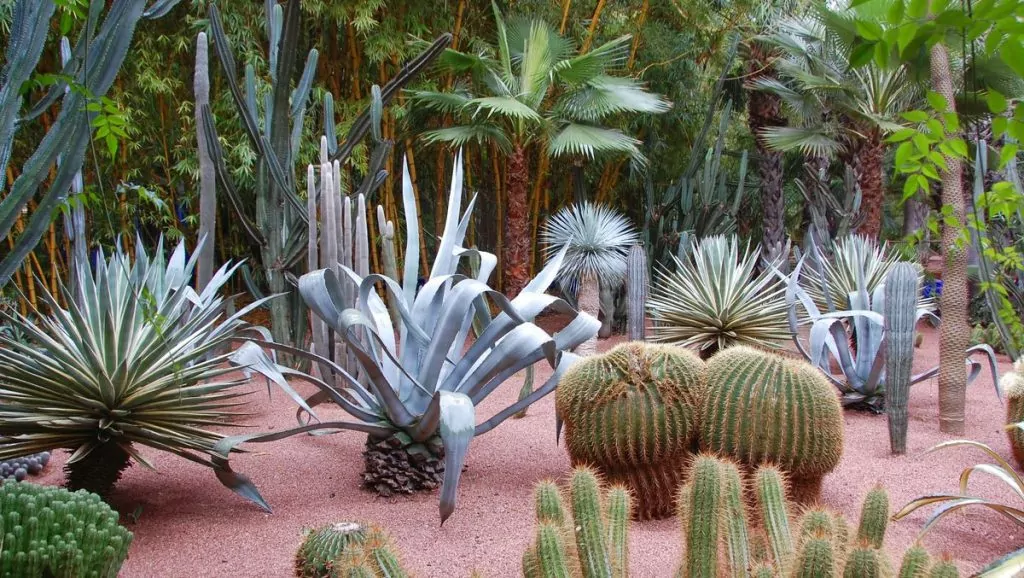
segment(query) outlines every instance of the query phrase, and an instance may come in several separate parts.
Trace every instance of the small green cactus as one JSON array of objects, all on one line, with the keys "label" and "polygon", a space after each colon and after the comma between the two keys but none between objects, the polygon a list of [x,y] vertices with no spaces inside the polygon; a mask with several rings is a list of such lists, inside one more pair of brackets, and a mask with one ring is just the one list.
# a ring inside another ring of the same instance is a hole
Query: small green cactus
[{"label": "small green cactus", "polygon": [[[629,493],[623,487],[613,487],[605,493],[594,471],[586,468],[577,468],[572,474],[569,484],[569,509],[560,503],[557,509],[551,506],[552,499],[559,499],[560,495],[550,482],[543,482],[538,486],[536,500],[538,522],[535,541],[523,556],[523,574],[528,578],[536,576],[546,578],[579,576],[583,578],[621,578],[628,574],[628,528],[631,506]],[[572,517],[556,522],[550,514],[554,511],[563,512],[572,511]],[[568,536],[575,536],[575,548],[569,547],[565,541]]]},{"label": "small green cactus", "polygon": [[[1007,426],[1024,422],[1024,358],[1015,363],[1013,372],[1006,373],[1000,380],[1000,387],[1006,396],[1007,400]],[[1008,432],[1009,444],[1019,468],[1024,469],[1024,431],[1019,427],[1009,427]]]},{"label": "small green cactus", "polygon": [[712,577],[718,575],[718,546],[722,517],[725,480],[720,461],[713,456],[697,456],[690,470],[690,477],[688,503],[688,518],[685,528],[685,576],[701,576]]},{"label": "small green cactus", "polygon": [[865,542],[861,542],[849,552],[843,574],[843,578],[880,578],[887,575],[886,568],[887,564],[882,551]]},{"label": "small green cactus", "polygon": [[794,545],[789,523],[790,518],[789,507],[786,498],[786,483],[784,474],[776,467],[761,466],[755,474],[755,490],[762,520],[764,525],[773,558],[776,564],[784,566],[789,562],[794,551]]},{"label": "small green cactus", "polygon": [[668,517],[674,512],[673,496],[680,483],[684,465],[692,451],[696,437],[696,421],[704,396],[703,362],[691,351],[671,346],[625,343],[604,354],[589,357],[574,364],[563,377],[556,392],[556,409],[565,427],[566,444],[573,464],[594,466],[611,484],[622,484],[631,490],[637,502],[635,512],[640,519]]},{"label": "small green cactus", "polygon": [[719,352],[707,364],[707,393],[700,417],[699,445],[701,450],[729,456],[752,469],[763,463],[773,463],[787,473],[793,498],[800,502],[812,502],[819,496],[822,478],[838,465],[843,449],[843,421],[841,408],[832,387],[820,371],[808,364],[744,346],[735,346]]},{"label": "small green cactus", "polygon": [[118,524],[118,515],[96,495],[84,491],[70,492],[63,489],[9,480],[0,485],[0,576],[15,578],[36,578],[40,576],[51,576],[55,578],[76,578],[80,576],[103,578],[116,577],[126,557],[133,535]]},{"label": "small green cactus", "polygon": [[857,539],[866,542],[873,548],[883,548],[883,542],[889,518],[889,500],[887,492],[882,487],[876,487],[869,492],[865,498],[862,508],[857,534]]},{"label": "small green cactus", "polygon": [[830,536],[822,534],[817,534],[806,537],[801,546],[796,558],[792,574],[793,578],[834,578],[836,571],[835,556],[833,543]]},{"label": "small green cactus", "polygon": [[959,572],[957,567],[953,561],[947,558],[942,558],[932,567],[929,574],[930,578],[959,578]]},{"label": "small green cactus", "polygon": [[927,578],[930,564],[930,557],[927,551],[921,545],[915,545],[907,549],[904,555],[899,572],[899,578]]},{"label": "small green cactus", "polygon": [[358,522],[340,522],[315,529],[308,534],[296,554],[295,574],[297,578],[355,578],[383,576],[398,578],[406,576],[390,538],[382,529],[374,525]]}]

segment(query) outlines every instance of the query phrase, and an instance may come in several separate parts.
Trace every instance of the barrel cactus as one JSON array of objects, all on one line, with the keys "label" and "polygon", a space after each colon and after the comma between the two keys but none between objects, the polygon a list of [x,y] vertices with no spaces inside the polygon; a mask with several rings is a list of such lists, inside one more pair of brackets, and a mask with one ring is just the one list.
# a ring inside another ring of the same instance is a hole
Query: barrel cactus
[{"label": "barrel cactus", "polygon": [[375,576],[384,575],[395,578],[406,575],[399,561],[390,537],[380,528],[374,525],[358,522],[339,522],[315,529],[308,534],[296,554],[295,571],[296,578],[336,578],[352,576]]},{"label": "barrel cactus", "polygon": [[1011,449],[1018,466],[1024,470],[1024,428],[1024,389],[1024,359],[1020,359],[1015,363],[1013,372],[1005,374],[1001,380],[1000,386],[1007,398],[1007,425],[1020,424],[1007,430]]},{"label": "barrel cactus", "polygon": [[637,504],[635,512],[640,519],[667,517],[673,513],[675,492],[680,483],[684,464],[693,449],[697,431],[696,419],[703,403],[705,387],[703,374],[704,364],[695,354],[682,348],[633,342],[620,345],[606,353],[581,360],[566,372],[556,392],[556,406],[559,419],[564,423],[568,452],[574,465],[589,465],[597,469],[612,483],[624,484],[633,491]]},{"label": "barrel cactus", "polygon": [[822,478],[838,465],[843,447],[843,423],[841,407],[828,381],[812,365],[743,346],[736,346],[718,353],[707,363],[705,400],[699,419],[699,445],[701,450],[730,456],[751,469],[763,463],[774,463],[789,476],[794,499],[801,502],[812,501],[819,495]]},{"label": "barrel cactus", "polygon": [[126,557],[133,535],[118,524],[118,515],[96,495],[84,491],[72,492],[63,489],[7,480],[0,485],[0,516],[2,543],[0,550],[0,575],[15,578],[35,578],[41,576],[51,576],[55,578],[72,578],[83,577],[112,578],[116,577]]}]

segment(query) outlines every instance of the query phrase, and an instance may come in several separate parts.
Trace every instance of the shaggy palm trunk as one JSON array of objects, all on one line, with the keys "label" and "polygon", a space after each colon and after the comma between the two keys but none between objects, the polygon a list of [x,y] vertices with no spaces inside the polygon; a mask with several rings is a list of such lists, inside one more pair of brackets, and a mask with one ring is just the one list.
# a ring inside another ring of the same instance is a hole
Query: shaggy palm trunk
[{"label": "shaggy palm trunk", "polygon": [[[776,96],[762,91],[751,91],[748,100],[748,123],[750,131],[755,136],[760,182],[760,192],[763,217],[762,226],[762,245],[766,251],[766,257],[771,260],[780,255],[785,239],[785,208],[783,192],[783,152],[770,150],[759,136],[764,128],[774,126],[784,126],[785,122],[781,114],[781,100]],[[748,66],[748,79],[752,81],[772,74],[769,52],[765,46],[756,42],[751,44]]]},{"label": "shaggy palm trunk", "polygon": [[420,491],[430,491],[440,486],[443,478],[444,470],[444,453],[440,438],[434,438],[424,443],[415,443],[405,434],[397,433],[389,437],[381,439],[372,437],[368,437],[363,455],[364,459],[363,488],[374,492],[383,497],[387,497],[397,494],[409,494]]},{"label": "shaggy palm trunk", "polygon": [[616,311],[615,300],[615,289],[604,284],[600,284],[600,288],[599,297],[600,301],[601,323],[598,334],[599,339],[608,339],[612,334]]},{"label": "shaggy palm trunk", "polygon": [[[943,285],[940,303],[942,318],[940,333],[940,368],[938,377],[939,395],[940,431],[961,436],[965,430],[966,373],[965,366],[965,351],[969,345],[970,331],[968,320],[967,251],[958,243],[959,227],[944,225],[942,229]],[[952,210],[952,217],[960,224],[966,224],[962,179],[963,166],[960,160],[948,156],[944,158],[949,169],[942,172],[942,205]],[[945,98],[951,109],[955,114],[955,98],[947,48],[938,42],[931,49],[931,78],[933,89]]]},{"label": "shaggy palm trunk", "polygon": [[860,210],[863,219],[857,233],[876,241],[881,233],[885,190],[882,177],[883,164],[885,148],[880,131],[872,129],[857,150],[855,165],[858,170],[858,182],[861,188],[862,198]]},{"label": "shaggy palm trunk", "polygon": [[[596,276],[591,274],[588,275],[584,274],[579,281],[579,287],[577,297],[578,307],[580,311],[593,316],[597,319],[600,309],[600,289],[599,282]],[[576,353],[582,356],[593,355],[596,351],[597,335],[590,338],[577,347]]]},{"label": "shaggy palm trunk", "polygon": [[903,236],[908,237],[915,234],[918,231],[923,231],[924,235],[918,247],[917,252],[918,261],[924,266],[928,257],[929,233],[926,226],[929,210],[928,204],[916,198],[910,198],[905,202],[904,207]]},{"label": "shaggy palm trunk", "polygon": [[513,299],[529,281],[530,237],[530,218],[527,194],[529,181],[528,165],[523,147],[518,144],[508,161],[506,188],[507,193],[504,246],[503,250],[505,293]]},{"label": "shaggy palm trunk", "polygon": [[65,479],[65,486],[69,491],[85,490],[96,494],[105,499],[112,493],[114,487],[124,471],[130,466],[130,457],[116,442],[108,441],[98,446],[83,458],[73,463],[69,463],[64,465]]}]

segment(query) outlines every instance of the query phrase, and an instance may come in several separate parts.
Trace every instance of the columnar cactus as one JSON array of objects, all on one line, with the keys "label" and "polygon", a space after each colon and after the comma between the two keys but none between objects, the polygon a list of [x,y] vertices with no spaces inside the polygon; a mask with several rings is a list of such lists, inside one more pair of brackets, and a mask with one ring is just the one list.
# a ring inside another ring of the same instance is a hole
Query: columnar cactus
[{"label": "columnar cactus", "polygon": [[203,243],[200,249],[200,257],[197,264],[197,288],[201,291],[207,284],[214,273],[214,252],[216,228],[216,168],[212,159],[206,133],[203,129],[202,111],[209,106],[209,95],[210,89],[208,59],[209,46],[206,33],[201,31],[197,34],[195,70],[194,74],[195,114],[200,195],[199,208],[200,215],[199,238]]},{"label": "columnar cactus", "polygon": [[852,549],[848,555],[843,573],[843,578],[879,578],[891,574],[887,571],[885,556],[882,551],[865,543],[861,543]]},{"label": "columnar cactus", "polygon": [[564,424],[568,452],[574,465],[588,464],[596,468],[612,483],[622,483],[632,490],[637,501],[636,514],[643,519],[670,516],[674,508],[673,497],[682,477],[683,465],[692,451],[697,431],[696,420],[704,398],[703,362],[691,351],[670,346],[650,345],[635,342],[620,345],[605,354],[580,360],[565,373],[556,392],[556,412]]},{"label": "columnar cactus", "polygon": [[857,534],[858,540],[864,541],[874,548],[882,548],[889,517],[889,500],[887,492],[882,487],[876,487],[868,493],[863,504]]},{"label": "columnar cactus", "polygon": [[711,456],[698,456],[691,467],[687,493],[682,494],[682,499],[687,502],[687,519],[685,523],[685,576],[718,576],[718,551],[723,505],[725,478],[723,470],[718,459]]},{"label": "columnar cactus", "polygon": [[817,534],[806,537],[797,555],[792,576],[796,578],[832,578],[836,573],[836,565],[834,547],[833,543],[829,537]]},{"label": "columnar cactus", "polygon": [[[566,515],[567,509],[554,482],[543,482],[537,486],[536,498],[537,530],[535,540],[523,555],[523,573],[526,578],[545,577],[620,578],[628,574],[628,524],[631,506],[629,494],[623,487],[614,487],[604,492],[594,471],[578,467],[572,474],[569,484],[571,519]],[[569,547],[566,542],[568,536],[575,536],[575,548]]]},{"label": "columnar cactus", "polygon": [[917,317],[917,303],[919,292],[919,275],[914,265],[902,262],[895,264],[885,279],[884,298],[884,332],[886,347],[886,375],[885,379],[886,401],[891,452],[898,455],[906,454],[907,414],[907,401],[909,395],[914,348],[914,334]]},{"label": "columnar cactus", "polygon": [[0,485],[0,522],[3,539],[0,551],[0,575],[15,578],[32,578],[51,575],[55,578],[73,578],[81,576],[104,578],[116,577],[126,557],[132,538],[132,533],[118,525],[118,515],[96,495],[82,491],[72,493],[61,489],[10,480]]},{"label": "columnar cactus", "polygon": [[1018,466],[1024,470],[1024,430],[1020,429],[1024,426],[1024,359],[1019,359],[1014,366],[1014,371],[1004,375],[1000,382],[1000,386],[1007,398],[1007,425],[1022,424],[1022,426],[1008,429],[1009,444]]},{"label": "columnar cactus", "polygon": [[822,478],[838,465],[843,445],[843,424],[841,407],[830,385],[822,374],[809,364],[743,346],[735,346],[719,352],[706,364],[707,393],[699,419],[699,445],[701,450],[730,456],[751,469],[763,463],[773,463],[782,469],[790,480],[793,497],[799,501],[812,501],[819,493]]},{"label": "columnar cactus", "polygon": [[647,253],[643,245],[638,243],[631,246],[627,259],[627,333],[629,341],[643,341],[645,337],[645,308],[649,290],[649,281]]},{"label": "columnar cactus", "polygon": [[930,578],[959,578],[959,572],[957,566],[950,560],[945,558],[938,561],[931,569],[929,574]]},{"label": "columnar cactus", "polygon": [[930,564],[930,557],[927,551],[919,545],[914,545],[905,552],[898,574],[899,578],[927,578]]},{"label": "columnar cactus", "polygon": [[396,578],[406,576],[396,553],[391,539],[382,529],[374,525],[357,522],[340,522],[315,529],[308,534],[296,554],[295,572],[296,578],[344,578],[365,576],[373,578],[381,575]]}]

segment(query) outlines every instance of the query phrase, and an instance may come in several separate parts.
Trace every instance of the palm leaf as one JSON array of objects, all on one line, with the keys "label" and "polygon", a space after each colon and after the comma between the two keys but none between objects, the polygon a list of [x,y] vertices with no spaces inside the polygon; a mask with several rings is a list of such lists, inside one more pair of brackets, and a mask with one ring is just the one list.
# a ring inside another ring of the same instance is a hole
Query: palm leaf
[{"label": "palm leaf", "polygon": [[548,146],[549,154],[554,157],[566,155],[578,155],[593,159],[597,153],[624,153],[634,158],[642,158],[638,146],[641,142],[615,129],[609,129],[577,123],[569,123],[550,139]]}]

